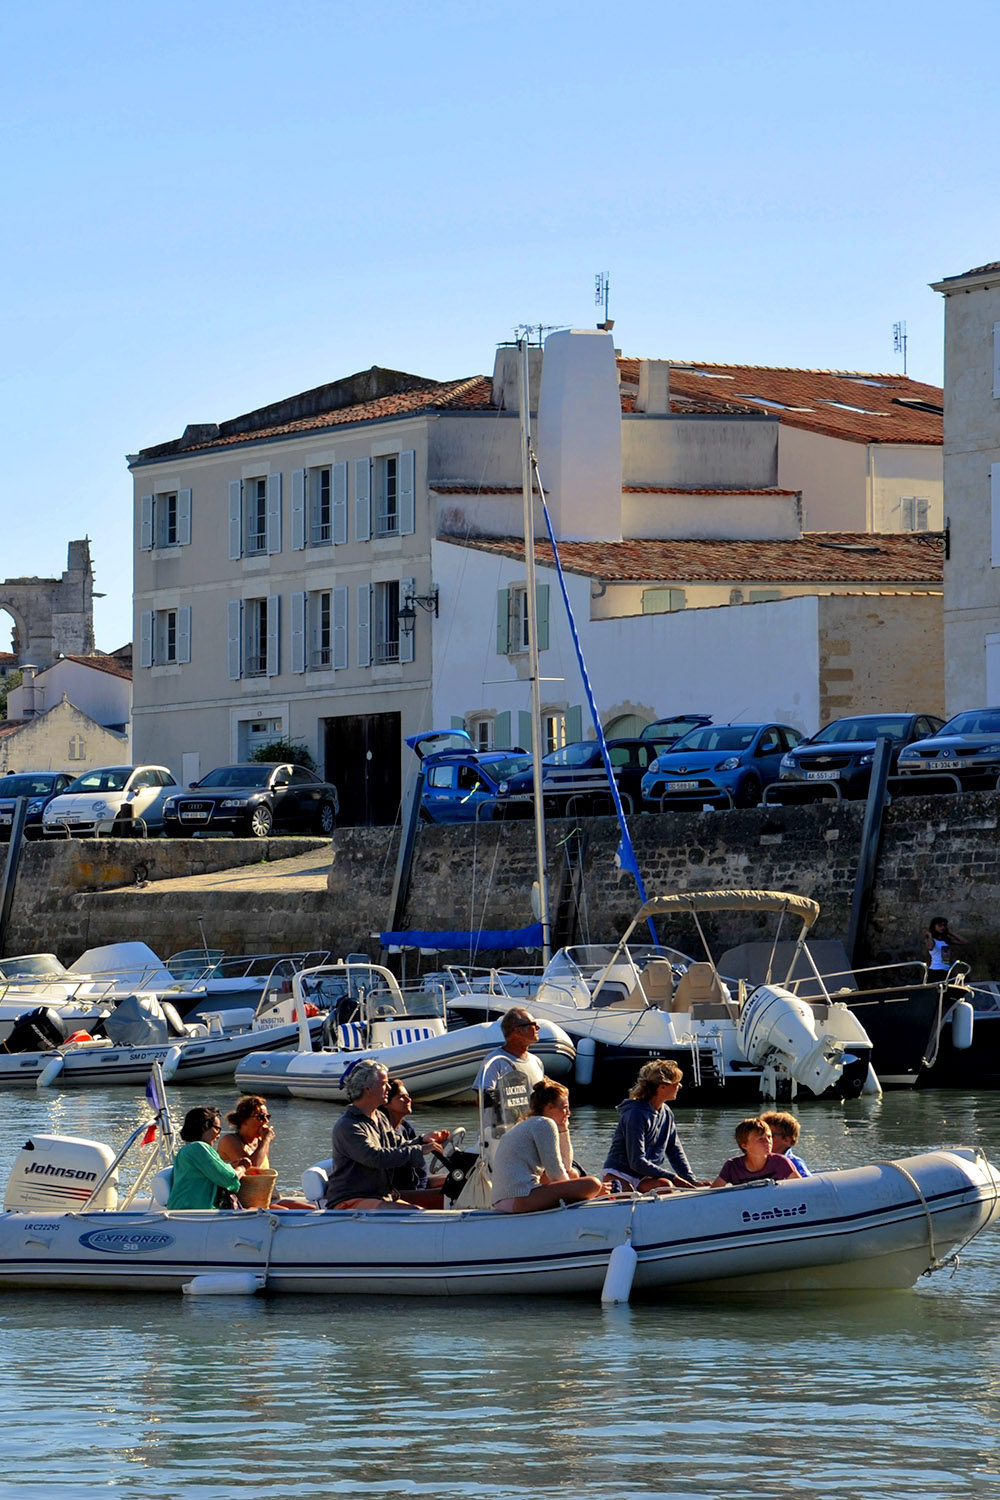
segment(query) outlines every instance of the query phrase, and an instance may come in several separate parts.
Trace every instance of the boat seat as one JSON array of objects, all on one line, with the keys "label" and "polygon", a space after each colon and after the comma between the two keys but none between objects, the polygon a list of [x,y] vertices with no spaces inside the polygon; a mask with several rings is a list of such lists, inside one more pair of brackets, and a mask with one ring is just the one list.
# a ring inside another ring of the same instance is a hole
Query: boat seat
[{"label": "boat seat", "polygon": [[685,974],[680,978],[675,989],[672,1008],[676,1012],[690,1012],[694,1004],[728,1004],[728,996],[724,985],[713,965],[706,962],[691,963]]},{"label": "boat seat", "polygon": [[348,1050],[357,1050],[366,1047],[366,1026],[362,1023],[353,1021],[337,1025],[337,1042],[338,1048]]},{"label": "boat seat", "polygon": [[333,1159],[329,1158],[313,1165],[303,1171],[301,1178],[303,1192],[307,1201],[319,1207],[324,1207],[325,1193],[330,1172],[333,1166]]},{"label": "boat seat", "polygon": [[389,1033],[390,1045],[403,1045],[424,1040],[435,1036],[437,1033],[433,1027],[427,1026],[414,1025],[414,1026],[392,1028]]},{"label": "boat seat", "polygon": [[594,1008],[614,1007],[631,1009],[636,1007],[631,1003],[629,992],[624,983],[612,981],[602,986],[593,1003]]},{"label": "boat seat", "polygon": [[150,1184],[150,1191],[152,1203],[160,1207],[166,1207],[167,1205],[172,1184],[173,1167],[169,1166],[156,1173],[152,1178]]},{"label": "boat seat", "polygon": [[646,964],[633,991],[633,995],[640,1001],[644,998],[648,1006],[666,1011],[670,1011],[674,988],[673,970],[669,960],[664,957],[651,957]]}]

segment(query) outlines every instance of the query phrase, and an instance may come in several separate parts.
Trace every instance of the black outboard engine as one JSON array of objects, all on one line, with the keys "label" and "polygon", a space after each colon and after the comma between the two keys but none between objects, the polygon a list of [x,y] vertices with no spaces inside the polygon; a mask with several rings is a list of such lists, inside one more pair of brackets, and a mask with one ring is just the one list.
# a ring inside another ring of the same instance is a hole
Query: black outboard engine
[{"label": "black outboard engine", "polygon": [[0,1045],[5,1052],[12,1053],[53,1050],[66,1040],[67,1032],[63,1022],[56,1011],[47,1007],[38,1007],[17,1017],[6,1040]]}]

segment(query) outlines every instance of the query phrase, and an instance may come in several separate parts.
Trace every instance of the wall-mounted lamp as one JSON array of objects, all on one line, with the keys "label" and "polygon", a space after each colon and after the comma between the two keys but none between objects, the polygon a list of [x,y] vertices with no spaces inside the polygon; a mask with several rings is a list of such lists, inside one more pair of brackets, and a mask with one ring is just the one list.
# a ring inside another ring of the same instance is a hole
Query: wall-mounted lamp
[{"label": "wall-mounted lamp", "polygon": [[416,616],[416,610],[414,606],[418,605],[428,612],[433,611],[434,617],[439,618],[439,607],[438,588],[431,593],[425,596],[408,595],[397,613],[397,618],[403,633],[408,635],[413,633]]}]

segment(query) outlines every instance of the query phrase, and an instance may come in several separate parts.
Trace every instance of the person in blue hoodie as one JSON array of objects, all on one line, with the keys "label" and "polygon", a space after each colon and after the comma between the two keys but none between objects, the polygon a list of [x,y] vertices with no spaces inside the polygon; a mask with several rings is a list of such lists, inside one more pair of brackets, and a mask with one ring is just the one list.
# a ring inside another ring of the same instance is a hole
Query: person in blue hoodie
[{"label": "person in blue hoodie", "polygon": [[603,1169],[603,1177],[613,1191],[670,1192],[675,1187],[687,1188],[707,1186],[708,1181],[696,1179],[678,1136],[670,1104],[676,1097],[681,1085],[682,1073],[678,1065],[668,1060],[659,1059],[643,1064],[628,1097],[617,1106],[619,1120]]}]

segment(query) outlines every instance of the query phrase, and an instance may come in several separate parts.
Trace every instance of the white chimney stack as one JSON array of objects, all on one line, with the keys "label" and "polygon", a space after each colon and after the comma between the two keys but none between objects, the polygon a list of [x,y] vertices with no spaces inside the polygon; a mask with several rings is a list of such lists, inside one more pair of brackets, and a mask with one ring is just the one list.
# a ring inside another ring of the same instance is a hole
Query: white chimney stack
[{"label": "white chimney stack", "polygon": [[621,408],[614,342],[609,331],[569,330],[553,333],[545,341],[538,412],[538,461],[557,540],[621,540]]}]

